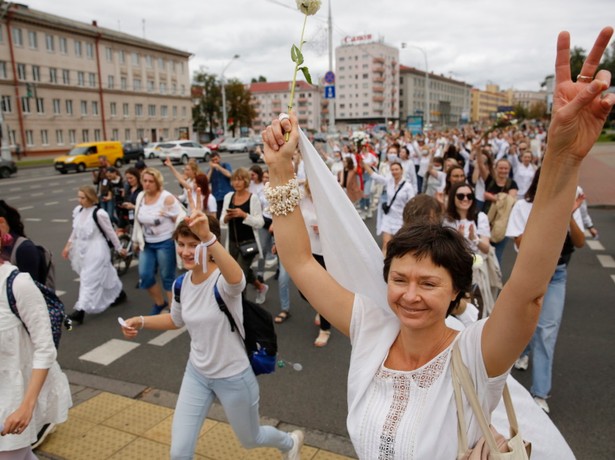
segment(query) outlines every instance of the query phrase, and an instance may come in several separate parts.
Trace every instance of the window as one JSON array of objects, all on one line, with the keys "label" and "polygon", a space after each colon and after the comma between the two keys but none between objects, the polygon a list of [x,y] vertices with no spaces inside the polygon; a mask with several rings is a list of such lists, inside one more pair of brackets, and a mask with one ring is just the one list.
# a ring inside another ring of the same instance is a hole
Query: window
[{"label": "window", "polygon": [[99,129],[95,129],[94,132],[94,141],[100,141],[102,140],[101,135],[101,130]]},{"label": "window", "polygon": [[33,132],[32,130],[27,130],[25,131],[26,137],[26,143],[28,146],[32,146],[34,145]]},{"label": "window", "polygon": [[134,80],[133,78],[133,83],[134,91],[140,91],[141,89],[141,79],[139,79],[135,78]]},{"label": "window", "polygon": [[73,101],[69,99],[68,98],[65,102],[66,112],[68,115],[72,115],[73,113]]},{"label": "window", "polygon": [[162,94],[166,94],[167,88],[167,87],[166,83],[162,82],[161,82],[159,86],[161,95]]},{"label": "window", "polygon": [[12,100],[11,96],[5,95],[1,96],[1,101],[0,106],[3,113],[11,113],[12,111]]},{"label": "window", "polygon": [[164,105],[162,105],[160,109],[161,117],[166,118],[168,117],[168,106]]},{"label": "window", "polygon": [[2,79],[6,79],[8,78],[7,73],[7,65],[6,61],[0,61],[0,78]]},{"label": "window", "polygon": [[86,55],[88,59],[93,59],[94,57],[94,45],[91,43],[87,43],[86,41]]},{"label": "window", "polygon": [[125,51],[123,50],[119,50],[119,52],[118,52],[120,64],[125,64],[126,59],[125,56]]},{"label": "window", "polygon": [[138,128],[137,131],[136,138],[139,139],[143,139],[145,137],[144,130],[143,128]]},{"label": "window", "polygon": [[80,104],[80,112],[82,116],[88,115],[87,114],[87,101],[81,101]]},{"label": "window", "polygon": [[187,110],[185,106],[183,107],[182,108],[182,116],[184,119],[187,115]]},{"label": "window", "polygon": [[151,104],[149,105],[148,106],[148,114],[151,118],[152,117],[156,116],[156,106]]},{"label": "window", "polygon": [[29,113],[30,113],[30,99],[27,97],[21,97],[21,101],[22,111],[24,114]]},{"label": "window", "polygon": [[159,58],[158,61],[158,66],[159,70],[163,70],[162,71],[166,70],[165,61],[163,58]]},{"label": "window", "polygon": [[74,129],[69,129],[68,131],[69,143],[71,144],[75,144],[76,142],[76,130]]},{"label": "window", "polygon": [[50,79],[50,83],[57,83],[57,69],[55,68],[51,68],[49,69]]},{"label": "window", "polygon": [[38,49],[37,32],[35,31],[29,31],[28,34],[28,38],[29,48],[34,49]]},{"label": "window", "polygon": [[154,91],[155,83],[153,80],[148,80],[147,83],[147,90],[148,92],[152,92]]},{"label": "window", "polygon": [[131,54],[131,59],[132,65],[137,66],[139,65],[140,61],[139,62],[139,57],[138,53],[134,52],[132,53]]},{"label": "window", "polygon": [[14,145],[17,143],[16,138],[16,130],[12,129],[10,130],[8,130],[9,136],[9,143],[10,145]]},{"label": "window", "polygon": [[131,132],[130,128],[126,128],[125,131],[124,135],[125,141],[130,141],[131,139]]},{"label": "window", "polygon": [[55,50],[55,38],[53,35],[47,34],[45,36],[46,47],[47,51],[52,52]]},{"label": "window", "polygon": [[173,118],[177,118],[177,106],[173,106]]},{"label": "window", "polygon": [[32,77],[33,81],[39,81],[41,80],[40,75],[40,66],[36,65],[33,65],[32,68]]},{"label": "window", "polygon": [[153,66],[153,61],[152,56],[148,55],[146,57],[146,67],[148,68],[152,68]]},{"label": "window", "polygon": [[115,102],[111,102],[110,105],[110,112],[111,116],[116,116],[117,114],[117,105]]},{"label": "window", "polygon": [[56,140],[57,145],[63,145],[64,143],[64,141],[63,130],[59,129],[55,130]]},{"label": "window", "polygon": [[53,113],[56,114],[56,115],[61,113],[61,103],[60,99],[53,99],[52,101],[53,109]]},{"label": "window", "polygon": [[171,61],[171,68],[172,72],[176,72],[176,61],[172,60],[174,61]]},{"label": "window", "polygon": [[75,56],[80,57],[82,56],[82,45],[81,41],[75,40],[74,45],[75,52]]},{"label": "window", "polygon": [[96,74],[91,72],[90,72],[88,76],[89,84],[90,87],[96,87]]},{"label": "window", "polygon": [[20,28],[14,27],[12,30],[12,34],[13,42],[15,46],[22,47],[23,45],[23,38],[22,31]]},{"label": "window", "polygon": [[109,89],[113,89],[114,87],[114,77],[113,75],[109,75],[108,78],[108,87]]},{"label": "window", "polygon": [[68,42],[67,38],[63,37],[59,37],[59,49],[61,54],[68,54],[68,46],[67,42]]},{"label": "window", "polygon": [[83,129],[82,132],[82,142],[89,142],[89,130],[87,129]]},{"label": "window", "polygon": [[70,84],[70,70],[66,69],[63,69],[62,72],[62,78],[63,84],[68,85]]},{"label": "window", "polygon": [[129,104],[127,103],[123,103],[123,115],[124,117],[128,117],[129,115]]},{"label": "window", "polygon": [[49,144],[48,135],[48,130],[44,129],[40,131],[41,137],[41,141],[42,145],[47,145]]},{"label": "window", "polygon": [[108,47],[105,48],[105,53],[106,59],[108,62],[112,62],[113,60],[113,52],[112,48]]},{"label": "window", "polygon": [[117,129],[113,129],[112,132],[112,140],[117,141],[119,140],[119,130]]},{"label": "window", "polygon": [[185,85],[181,85],[181,91],[180,95],[184,95],[185,93]]},{"label": "window", "polygon": [[121,88],[123,90],[127,90],[128,85],[127,84],[127,78],[123,76],[120,78]]},{"label": "window", "polygon": [[3,27],[1,23],[0,25],[0,43],[4,42],[3,41]]},{"label": "window", "polygon": [[24,64],[17,64],[17,68],[18,78],[20,80],[25,80],[27,79],[26,70],[26,65]]},{"label": "window", "polygon": [[99,115],[98,102],[96,101],[92,101],[92,114],[96,116]]},{"label": "window", "polygon": [[37,113],[40,114],[44,114],[44,99],[42,98],[36,98]]},{"label": "window", "polygon": [[172,85],[172,94],[176,94],[177,90],[177,85],[178,84],[174,83]]},{"label": "window", "polygon": [[78,75],[77,82],[78,86],[85,86],[85,76],[84,72],[80,71],[78,71]]},{"label": "window", "polygon": [[143,105],[141,104],[135,104],[135,116],[140,117],[143,115]]}]

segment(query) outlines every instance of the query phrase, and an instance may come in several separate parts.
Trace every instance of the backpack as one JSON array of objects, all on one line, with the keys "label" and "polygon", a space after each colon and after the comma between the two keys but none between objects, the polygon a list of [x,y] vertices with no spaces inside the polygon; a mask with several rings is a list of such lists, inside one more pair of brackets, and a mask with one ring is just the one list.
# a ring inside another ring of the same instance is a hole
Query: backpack
[{"label": "backpack", "polygon": [[[243,321],[246,336],[242,338],[250,363],[255,375],[273,373],[276,367],[277,339],[272,316],[269,312],[259,305],[247,300],[242,295]],[[232,332],[239,330],[235,321],[219,292],[216,279],[214,286],[214,295],[220,309],[228,319]],[[175,300],[180,303],[181,288],[185,273],[176,278],[173,289]]]},{"label": "backpack", "polygon": [[[56,294],[54,290],[34,280],[32,280],[43,296],[46,304],[49,315],[52,334],[55,347],[58,349],[63,326],[68,330],[72,330],[72,322],[69,317],[65,314],[64,305]],[[19,270],[14,270],[7,279],[7,295],[9,306],[14,315],[22,322],[27,332],[27,327],[21,318],[17,309],[15,297],[13,291],[13,282],[16,276],[20,273]]]},{"label": "backpack", "polygon": [[[38,252],[41,263],[39,265],[39,273],[38,280],[44,280],[44,285],[53,290],[55,289],[55,266],[52,257],[52,253],[46,248],[33,242]],[[16,256],[17,250],[21,244],[29,239],[21,236],[20,235],[14,243],[10,258],[11,264],[16,265]]]},{"label": "backpack", "polygon": [[[97,205],[94,210],[92,214],[93,219],[96,225],[96,226],[105,239],[109,248],[111,249],[114,247],[112,242],[102,228],[99,222],[97,214],[100,208],[101,207]],[[81,207],[82,208],[78,211],[80,212],[85,208]]]}]

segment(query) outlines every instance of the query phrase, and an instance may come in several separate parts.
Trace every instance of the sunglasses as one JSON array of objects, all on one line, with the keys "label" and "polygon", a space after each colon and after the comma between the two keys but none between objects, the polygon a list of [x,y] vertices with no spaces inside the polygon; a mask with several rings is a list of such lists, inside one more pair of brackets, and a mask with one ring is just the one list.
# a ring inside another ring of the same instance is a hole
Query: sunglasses
[{"label": "sunglasses", "polygon": [[463,201],[465,199],[470,200],[470,201],[474,199],[474,194],[472,193],[466,193],[468,194],[460,193],[456,193],[455,196],[459,201]]}]

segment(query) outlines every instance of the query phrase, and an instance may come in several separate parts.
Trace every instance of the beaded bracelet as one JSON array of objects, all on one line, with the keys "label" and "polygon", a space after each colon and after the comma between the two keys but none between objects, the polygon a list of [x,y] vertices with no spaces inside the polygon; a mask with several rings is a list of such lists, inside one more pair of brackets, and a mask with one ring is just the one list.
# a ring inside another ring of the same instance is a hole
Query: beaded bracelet
[{"label": "beaded bracelet", "polygon": [[264,189],[264,194],[268,202],[268,211],[274,216],[285,216],[291,213],[297,206],[302,197],[302,193],[295,175],[285,184],[272,187],[267,183]]}]

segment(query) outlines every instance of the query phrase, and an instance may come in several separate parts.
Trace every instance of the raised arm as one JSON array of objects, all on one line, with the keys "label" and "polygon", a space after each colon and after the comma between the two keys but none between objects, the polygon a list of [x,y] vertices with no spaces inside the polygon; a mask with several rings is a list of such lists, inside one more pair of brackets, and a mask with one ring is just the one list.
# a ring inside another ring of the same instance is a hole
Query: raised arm
[{"label": "raised arm", "polygon": [[487,371],[490,376],[500,375],[509,368],[529,341],[535,329],[539,317],[542,300],[559,257],[570,220],[570,212],[574,202],[580,164],[595,142],[610,111],[615,103],[615,94],[600,95],[609,87],[611,77],[608,71],[602,70],[594,76],[603,53],[613,33],[613,29],[609,27],[601,31],[581,71],[582,78],[575,82],[571,82],[570,65],[570,38],[568,32],[560,32],[557,43],[556,74],[552,120],[549,130],[549,139],[538,189],[513,271],[496,302],[496,306],[483,331],[482,350]]},{"label": "raised arm", "polygon": [[[287,215],[276,215],[276,212],[272,212],[275,231],[276,247],[284,266],[300,291],[304,294],[311,305],[331,322],[331,324],[343,333],[349,335],[350,324],[354,294],[341,286],[320,266],[312,256],[309,238],[301,212],[297,201]],[[269,168],[270,178],[269,187],[280,192],[281,201],[285,199],[282,187],[286,186],[294,177],[292,158],[298,143],[299,135],[299,128],[295,114],[291,113],[289,118],[281,122],[276,119],[263,133],[265,160]],[[284,132],[290,132],[289,142],[284,142]],[[275,205],[274,200],[269,199],[270,206]]]},{"label": "raised arm", "polygon": [[192,192],[192,188],[190,185],[185,179],[183,175],[175,168],[170,159],[170,158],[167,157],[164,163],[169,169],[180,184],[183,189],[188,193]]}]

